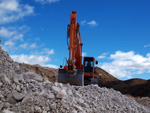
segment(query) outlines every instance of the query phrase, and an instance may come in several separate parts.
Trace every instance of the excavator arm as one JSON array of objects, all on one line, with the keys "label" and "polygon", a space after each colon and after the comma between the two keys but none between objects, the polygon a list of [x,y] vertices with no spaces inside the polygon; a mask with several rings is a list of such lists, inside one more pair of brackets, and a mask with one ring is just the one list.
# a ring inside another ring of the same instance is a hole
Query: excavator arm
[{"label": "excavator arm", "polygon": [[[80,33],[79,29],[80,31],[80,26],[77,22],[76,13],[76,11],[72,11],[70,18],[70,25],[68,25],[67,30],[67,41],[69,53],[69,57],[67,61],[67,66],[66,64],[63,68],[59,69],[58,74],[58,82],[65,83],[69,83],[73,85],[84,85],[84,73],[82,63],[82,46]],[[69,42],[68,40],[69,38]]]},{"label": "excavator arm", "polygon": [[71,72],[71,70],[74,71],[77,69],[82,69],[82,46],[80,33],[79,28],[80,30],[80,26],[77,22],[76,13],[76,11],[72,11],[70,19],[70,25],[68,25],[68,38],[70,39],[70,43],[68,44],[69,54],[69,58],[67,64],[68,62],[68,68]]}]

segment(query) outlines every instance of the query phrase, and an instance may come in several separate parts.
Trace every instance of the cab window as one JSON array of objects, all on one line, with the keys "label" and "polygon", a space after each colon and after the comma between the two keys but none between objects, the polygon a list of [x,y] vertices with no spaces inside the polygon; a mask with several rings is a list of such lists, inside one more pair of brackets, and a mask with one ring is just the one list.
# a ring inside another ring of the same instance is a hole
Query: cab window
[{"label": "cab window", "polygon": [[85,61],[84,66],[84,72],[93,72],[93,61]]}]

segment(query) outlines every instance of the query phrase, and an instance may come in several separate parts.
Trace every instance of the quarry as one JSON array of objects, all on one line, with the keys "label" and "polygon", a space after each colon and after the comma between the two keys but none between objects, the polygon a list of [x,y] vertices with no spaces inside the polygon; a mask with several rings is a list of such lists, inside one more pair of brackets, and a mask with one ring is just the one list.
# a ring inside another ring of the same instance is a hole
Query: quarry
[{"label": "quarry", "polygon": [[[115,112],[118,113],[122,112],[123,113],[149,113],[150,111],[149,102],[149,98],[142,98],[137,100],[128,96],[124,95],[118,91],[111,88],[101,87],[97,85],[77,86],[50,81],[46,76],[44,77],[38,74],[33,71],[28,71],[24,69],[17,63],[13,61],[9,54],[0,48],[0,112],[3,113],[105,113],[103,112],[111,113]],[[56,76],[54,72],[52,76]],[[53,71],[56,72],[56,70]]]}]

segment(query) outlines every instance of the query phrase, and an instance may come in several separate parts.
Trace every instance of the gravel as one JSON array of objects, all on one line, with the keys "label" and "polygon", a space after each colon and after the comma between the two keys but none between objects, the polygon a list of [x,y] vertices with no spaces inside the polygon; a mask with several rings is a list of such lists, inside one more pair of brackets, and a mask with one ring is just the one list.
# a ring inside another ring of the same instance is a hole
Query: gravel
[{"label": "gravel", "polygon": [[133,99],[124,95],[119,92],[112,89],[102,88],[96,85],[90,85],[82,87],[83,86],[72,86],[68,84],[63,84],[55,82],[56,83],[52,83],[48,81],[43,82],[43,78],[39,75],[33,72],[26,72],[9,57],[8,53],[3,51],[0,46],[0,112],[3,113],[97,113],[101,112],[108,113],[144,113],[150,113],[150,109],[141,104],[140,104]]}]

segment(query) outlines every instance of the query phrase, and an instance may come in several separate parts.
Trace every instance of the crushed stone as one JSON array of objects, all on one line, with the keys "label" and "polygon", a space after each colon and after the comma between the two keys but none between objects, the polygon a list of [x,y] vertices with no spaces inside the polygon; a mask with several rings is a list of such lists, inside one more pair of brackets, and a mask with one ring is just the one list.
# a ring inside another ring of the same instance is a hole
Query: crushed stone
[{"label": "crushed stone", "polygon": [[118,113],[122,112],[123,113],[148,113],[150,112],[150,108],[144,106],[133,99],[122,94],[118,91],[111,89],[106,88],[102,88],[96,85],[90,85],[82,87],[83,86],[73,86],[68,84],[54,83],[47,81],[43,82],[43,78],[39,75],[33,72],[26,72],[16,63],[10,58],[7,52],[3,51],[0,46],[0,112],[3,113],[101,113],[105,112],[110,113]]}]

